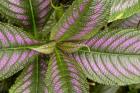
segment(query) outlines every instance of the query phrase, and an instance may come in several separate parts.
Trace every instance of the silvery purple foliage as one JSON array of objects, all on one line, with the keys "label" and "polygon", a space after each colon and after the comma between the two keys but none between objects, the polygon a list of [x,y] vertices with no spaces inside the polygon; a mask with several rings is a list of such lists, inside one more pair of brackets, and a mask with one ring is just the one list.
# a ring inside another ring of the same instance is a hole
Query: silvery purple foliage
[{"label": "silvery purple foliage", "polygon": [[[23,69],[23,72],[19,76],[9,92],[12,93],[89,93],[89,89],[87,79],[88,78],[96,82],[108,85],[124,85],[135,84],[140,83],[140,68],[139,70],[140,62],[140,31],[136,28],[136,24],[139,24],[139,14],[132,14],[137,13],[140,9],[139,3],[137,5],[138,0],[133,0],[129,1],[125,0],[118,0],[114,1],[110,0],[75,0],[72,5],[68,8],[62,17],[57,22],[55,18],[58,12],[59,11],[64,12],[62,7],[55,7],[59,5],[58,2],[53,1],[49,0],[0,0],[0,13],[8,19],[9,23],[0,23],[0,81],[11,76],[17,72]],[[129,18],[120,24],[120,25],[127,26],[133,26],[133,30],[132,28],[127,29],[123,28],[119,29],[109,28],[108,23],[109,22],[115,23],[113,20],[122,19],[124,18]],[[53,26],[51,24],[52,30],[48,26],[49,22],[52,18],[55,20]],[[132,10],[136,9],[137,10],[132,12],[132,13],[128,12],[128,9]],[[126,5],[130,2],[133,2],[129,5]],[[126,14],[121,13],[123,10]],[[127,17],[132,16],[132,19]],[[47,24],[45,23],[49,20]]]},{"label": "silvery purple foliage", "polygon": [[[1,50],[0,55],[0,80],[4,78],[8,78],[10,76],[14,74],[20,70],[24,68],[23,67],[27,64],[29,64],[29,62],[35,58],[34,56],[38,54],[37,52],[30,50],[24,49],[24,50],[19,48],[18,50],[18,47],[20,47],[32,45],[39,44],[39,41],[36,40],[31,38],[24,32],[20,29],[18,28],[14,28],[16,27],[5,24],[2,24],[1,22],[0,27],[0,52]],[[13,47],[16,49],[12,50],[12,48]]]},{"label": "silvery purple foliage", "polygon": [[[31,28],[33,24],[32,19],[33,19],[37,22],[35,22],[37,27],[40,28],[46,23],[47,16],[49,11],[50,11],[50,0],[1,0],[0,3],[2,7],[6,7],[3,9],[4,8],[0,8],[0,10],[2,13],[7,15],[12,21],[16,21],[21,24],[25,27],[29,29]],[[37,16],[34,16],[34,19],[32,15],[33,14]],[[32,5],[29,4],[32,3]],[[32,9],[34,10],[32,11],[31,9]],[[29,7],[33,7],[31,8]]]},{"label": "silvery purple foliage", "polygon": [[[21,75],[17,78],[16,82],[19,82],[17,83],[16,84],[16,85],[12,87],[11,91],[12,89],[12,91],[9,92],[13,93],[13,92],[17,93],[15,92],[26,93],[34,93],[36,92],[36,88],[38,87],[40,92],[44,93],[48,93],[48,89],[46,87],[44,79],[45,79],[45,74],[47,70],[47,65],[45,61],[43,60],[41,60],[39,65],[39,69],[40,69],[39,73],[40,79],[39,77],[39,82],[36,82],[35,79],[37,75],[36,75],[37,73],[35,72],[37,68],[38,67],[34,64],[36,63],[28,65],[24,70]],[[39,85],[37,86],[34,85]],[[40,84],[37,84],[38,83]]]},{"label": "silvery purple foliage", "polygon": [[[81,2],[75,1],[73,5],[71,6],[69,10],[60,20],[56,26],[52,30],[51,37],[49,38],[56,40],[60,39],[61,40],[63,41],[63,39],[66,40],[66,39],[71,40],[80,40],[85,38],[87,37],[83,37],[89,35],[88,38],[93,32],[91,31],[98,30],[102,27],[102,24],[105,24],[107,22],[109,14],[111,1],[109,0],[84,0]],[[77,27],[78,24],[78,29]]]}]

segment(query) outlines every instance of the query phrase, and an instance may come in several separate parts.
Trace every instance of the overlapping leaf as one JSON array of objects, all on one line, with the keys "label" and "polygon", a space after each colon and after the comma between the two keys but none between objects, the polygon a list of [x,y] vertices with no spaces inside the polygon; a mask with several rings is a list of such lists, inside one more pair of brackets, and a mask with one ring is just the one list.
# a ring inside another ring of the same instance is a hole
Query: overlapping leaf
[{"label": "overlapping leaf", "polygon": [[137,13],[127,18],[119,20],[117,20],[111,23],[111,26],[110,24],[109,29],[124,28],[122,29],[135,28],[139,29],[140,27],[140,13]]},{"label": "overlapping leaf", "polygon": [[91,39],[87,41],[85,43],[91,47],[91,52],[84,50],[82,50],[78,53],[71,56],[76,59],[82,66],[85,72],[89,78],[100,83],[114,85],[123,85],[140,83],[140,68],[139,70],[140,62],[140,31],[133,29],[128,29],[124,30],[108,31],[106,31],[101,33],[97,35]]},{"label": "overlapping leaf", "polygon": [[39,37],[45,40],[49,40],[50,30],[51,32],[52,27],[54,27],[54,26],[57,22],[57,20],[55,18],[55,13],[52,13],[52,14],[47,21],[43,29],[41,29],[43,30],[38,33],[41,34],[41,37]]},{"label": "overlapping leaf", "polygon": [[47,74],[46,83],[48,87],[49,93],[88,93],[87,82],[86,83],[86,78],[82,71],[82,70],[79,65],[79,64],[76,63],[72,61],[68,60],[62,56],[58,50],[56,50],[56,54],[52,56],[50,62]]},{"label": "overlapping leaf", "polygon": [[48,92],[45,82],[45,74],[47,70],[47,65],[45,61],[43,60],[41,60],[38,65],[40,66],[37,66],[36,63],[37,62],[35,62],[27,67],[28,68],[25,68],[21,75],[18,77],[16,82],[14,86],[10,89],[10,93],[48,93]]},{"label": "overlapping leaf", "polygon": [[118,24],[119,27],[127,28],[131,27],[135,28],[139,28],[140,26],[140,13],[138,13],[128,18],[123,21],[122,22],[119,26]]},{"label": "overlapping leaf", "polygon": [[38,41],[37,41],[32,38],[30,38],[30,36],[24,32],[22,30],[12,26],[5,24],[0,23],[0,80],[1,80],[8,77],[12,75],[23,68],[27,63],[28,65],[30,61],[34,60],[34,56],[39,54],[34,51],[26,49],[28,48],[26,47],[30,47],[34,45],[38,44]]},{"label": "overlapping leaf", "polygon": [[111,0],[75,0],[73,4],[64,15],[52,30],[51,36],[50,39],[53,40],[57,40],[61,41],[71,39],[77,40],[78,39],[86,39],[90,37],[105,24],[108,20],[107,21],[109,14],[111,2]]},{"label": "overlapping leaf", "polygon": [[136,13],[140,12],[140,0],[114,0],[113,3],[111,10],[111,14],[110,17],[109,22],[111,22],[115,20],[126,18],[131,16]]},{"label": "overlapping leaf", "polygon": [[22,24],[23,25],[28,28],[30,28],[36,25],[36,27],[40,27],[39,28],[43,26],[46,21],[46,20],[48,13],[49,9],[50,11],[50,0],[0,0],[0,13],[1,13],[9,17],[9,19],[14,19],[11,21],[15,21]]}]

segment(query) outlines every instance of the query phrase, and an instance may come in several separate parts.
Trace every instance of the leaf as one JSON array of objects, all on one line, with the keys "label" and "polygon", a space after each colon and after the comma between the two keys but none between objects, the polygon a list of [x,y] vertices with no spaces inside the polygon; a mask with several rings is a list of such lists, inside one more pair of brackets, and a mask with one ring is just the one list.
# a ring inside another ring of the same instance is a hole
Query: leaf
[{"label": "leaf", "polygon": [[59,22],[58,22],[52,30],[51,33],[50,39],[53,40],[57,40],[62,41],[70,39],[78,40],[81,39],[85,39],[89,38],[99,30],[108,20],[109,12],[111,5],[111,0],[75,0],[73,4],[68,10],[61,18]]},{"label": "leaf", "polygon": [[131,28],[135,28],[139,29],[140,27],[140,12],[138,13],[137,13],[125,19],[119,20],[112,22],[110,26],[108,27],[111,29],[120,28],[124,28],[122,29],[126,28],[124,29],[128,28],[126,29]]},{"label": "leaf", "polygon": [[36,65],[36,62],[33,62],[35,63],[29,65],[29,66],[25,68],[21,75],[17,78],[16,82],[12,88],[10,89],[10,93],[48,93],[48,90],[45,83],[45,74],[47,70],[47,66],[46,62],[42,59],[39,63],[39,66]]},{"label": "leaf", "polygon": [[57,20],[55,18],[55,13],[53,11],[52,16],[51,14],[45,25],[43,29],[41,30],[43,31],[39,31],[40,37],[41,38],[45,40],[49,40],[50,32],[52,28],[53,26],[54,28],[54,26],[57,22]]},{"label": "leaf", "polygon": [[46,75],[46,83],[48,87],[49,93],[88,93],[87,83],[86,78],[82,71],[82,70],[78,64],[65,58],[66,57],[63,57],[59,50],[56,49],[55,51],[55,55],[52,55],[50,61],[48,71]]},{"label": "leaf", "polygon": [[62,42],[64,43],[59,43],[57,44],[59,49],[61,49],[61,50],[66,52],[69,53],[77,52],[80,48],[85,47],[87,47],[85,45],[78,43],[80,42],[73,43],[75,42]]},{"label": "leaf", "polygon": [[0,80],[7,78],[14,74],[20,70],[23,69],[24,66],[34,60],[36,54],[37,56],[38,54],[38,53],[34,51],[27,49],[30,47],[32,47],[39,44],[39,41],[36,40],[32,38],[26,33],[21,29],[17,28],[13,26],[7,25],[9,24],[4,24],[0,23]]},{"label": "leaf", "polygon": [[35,48],[31,48],[31,49],[36,51],[40,53],[46,54],[50,54],[54,52],[54,48],[56,47],[56,42],[51,42],[49,43]]},{"label": "leaf", "polygon": [[140,51],[140,32],[139,30],[131,29],[124,29],[126,30],[107,31],[100,33],[94,37],[87,41],[85,43],[91,47],[91,52],[88,51],[84,49],[80,50],[79,52],[72,55],[73,59],[74,58],[82,65],[83,69],[88,77],[93,80],[100,83],[110,85],[122,85],[135,84],[140,83],[140,77],[139,79],[140,73],[140,68],[139,70],[140,62],[140,55],[139,57]]},{"label": "leaf", "polygon": [[33,27],[35,26],[39,28],[42,27],[45,23],[48,16],[47,17],[49,10],[50,12],[50,0],[0,0],[0,12],[4,15],[5,15],[10,19],[13,21],[17,22],[27,28],[31,29],[35,28]]},{"label": "leaf", "polygon": [[55,18],[57,21],[63,16],[64,12],[64,6],[62,5],[58,6],[60,7],[54,6],[55,11],[54,9],[55,13]]},{"label": "leaf", "polygon": [[123,19],[131,16],[135,14],[136,13],[140,12],[140,0],[116,0],[114,1],[113,2],[113,6],[112,4],[111,12],[110,16],[109,21],[110,22],[120,19]]},{"label": "leaf", "polygon": [[123,21],[122,22],[119,26],[119,27],[128,28],[132,27],[135,28],[139,28],[140,26],[140,13],[136,13],[138,14],[132,15],[132,16],[128,18]]}]

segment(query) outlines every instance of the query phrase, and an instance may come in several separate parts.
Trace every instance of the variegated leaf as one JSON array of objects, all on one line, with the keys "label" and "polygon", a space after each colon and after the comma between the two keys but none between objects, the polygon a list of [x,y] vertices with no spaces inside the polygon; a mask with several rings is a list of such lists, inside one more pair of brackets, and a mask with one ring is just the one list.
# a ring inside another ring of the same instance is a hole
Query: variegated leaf
[{"label": "variegated leaf", "polygon": [[122,19],[129,17],[136,13],[140,12],[140,0],[114,0],[113,3],[111,10],[111,12],[109,22],[111,22],[115,20]]},{"label": "variegated leaf", "polygon": [[75,62],[69,60],[65,58],[60,54],[59,50],[56,50],[55,53],[55,55],[52,55],[49,66],[48,71],[46,75],[46,83],[48,87],[49,93],[88,93],[87,83],[86,78],[82,71],[81,67]]},{"label": "variegated leaf", "polygon": [[13,19],[11,20],[19,23],[23,25],[27,28],[32,29],[30,28],[34,28],[34,26],[39,27],[39,28],[43,26],[46,21],[48,13],[48,12],[50,9],[50,0],[0,0],[0,13],[1,13],[7,16],[8,17],[10,18],[8,19]]},{"label": "variegated leaf", "polygon": [[99,30],[108,20],[109,12],[111,4],[111,0],[75,0],[73,4],[64,15],[60,20],[55,26],[52,30],[51,36],[50,39],[53,40],[57,40],[62,41],[66,40],[70,39],[69,40],[73,39],[74,40],[85,39],[89,38]]},{"label": "variegated leaf", "polygon": [[140,83],[140,67],[139,69],[140,63],[140,31],[133,29],[124,29],[126,30],[107,31],[100,33],[94,37],[87,41],[85,43],[91,47],[91,51],[84,50],[84,49],[79,51],[79,52],[72,55],[70,56],[74,58],[82,65],[83,69],[88,77],[91,79],[100,83],[111,85],[123,85]]},{"label": "variegated leaf", "polygon": [[32,38],[30,38],[30,37],[27,33],[23,32],[24,31],[20,29],[9,25],[0,23],[0,80],[5,79],[3,78],[7,78],[20,70],[27,64],[29,64],[29,62],[34,60],[34,56],[38,54],[37,52],[33,51],[28,49],[28,47],[32,47],[37,44],[38,44],[38,41]]},{"label": "variegated leaf", "polygon": [[[43,60],[42,59],[39,63],[35,62],[24,69],[22,73],[17,79],[14,86],[11,88],[9,92],[12,93],[48,93],[48,90],[45,83],[45,74],[47,70],[47,65],[45,61]],[[37,63],[38,65],[38,66],[36,65]]]}]

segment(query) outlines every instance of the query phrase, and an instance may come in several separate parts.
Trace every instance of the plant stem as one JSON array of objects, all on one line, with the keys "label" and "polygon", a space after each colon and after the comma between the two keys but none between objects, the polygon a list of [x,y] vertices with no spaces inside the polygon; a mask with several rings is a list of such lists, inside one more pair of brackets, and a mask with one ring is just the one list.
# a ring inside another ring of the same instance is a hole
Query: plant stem
[{"label": "plant stem", "polygon": [[39,45],[35,45],[37,46],[24,46],[12,48],[0,48],[0,51],[13,50],[18,50],[27,49],[31,49],[39,47]]},{"label": "plant stem", "polygon": [[35,82],[36,82],[35,86],[36,84],[35,89],[35,93],[38,93],[38,89],[39,85],[38,87],[39,83],[39,70],[38,72],[39,68],[38,55],[36,58],[36,65],[35,63],[36,67],[36,79]]}]

